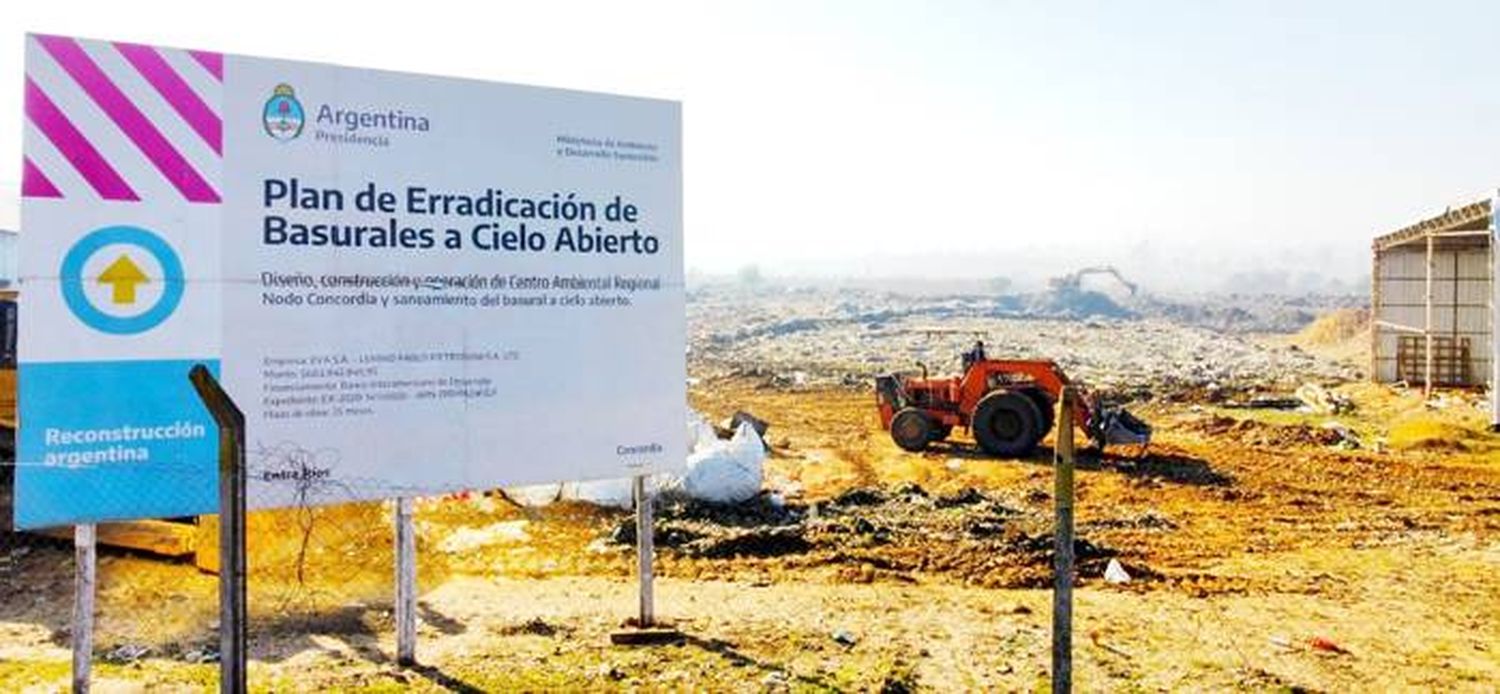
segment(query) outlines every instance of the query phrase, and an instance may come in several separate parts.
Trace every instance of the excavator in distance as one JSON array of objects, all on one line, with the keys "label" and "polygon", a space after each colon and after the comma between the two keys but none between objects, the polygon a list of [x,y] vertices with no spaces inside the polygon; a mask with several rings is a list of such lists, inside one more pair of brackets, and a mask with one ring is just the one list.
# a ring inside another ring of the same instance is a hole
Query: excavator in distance
[{"label": "excavator in distance", "polygon": [[[929,378],[924,364],[921,377],[890,373],[875,378],[876,399],[882,425],[901,449],[917,453],[935,442],[946,440],[955,427],[967,427],[982,450],[991,456],[1012,458],[1028,456],[1054,426],[1054,409],[1064,386],[1071,384],[1060,368],[1050,360],[991,359],[985,352],[984,342],[980,341],[961,355],[963,373],[953,377]],[[1075,401],[1074,419],[1098,449],[1117,444],[1149,445],[1151,427],[1121,407],[1106,405],[1086,393]]]}]

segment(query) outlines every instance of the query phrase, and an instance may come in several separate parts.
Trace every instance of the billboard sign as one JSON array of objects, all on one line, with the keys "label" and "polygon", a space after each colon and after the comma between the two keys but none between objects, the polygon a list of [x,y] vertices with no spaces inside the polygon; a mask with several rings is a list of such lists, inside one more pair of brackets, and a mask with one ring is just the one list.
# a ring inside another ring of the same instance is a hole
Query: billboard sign
[{"label": "billboard sign", "polygon": [[685,389],[681,200],[680,106],[674,102],[33,34],[27,38],[21,261],[20,383],[16,523],[22,527],[212,512],[216,503],[217,430],[186,379],[192,364],[208,364],[246,415],[251,505],[263,507],[356,500],[515,484],[612,477],[662,469],[683,460]]}]

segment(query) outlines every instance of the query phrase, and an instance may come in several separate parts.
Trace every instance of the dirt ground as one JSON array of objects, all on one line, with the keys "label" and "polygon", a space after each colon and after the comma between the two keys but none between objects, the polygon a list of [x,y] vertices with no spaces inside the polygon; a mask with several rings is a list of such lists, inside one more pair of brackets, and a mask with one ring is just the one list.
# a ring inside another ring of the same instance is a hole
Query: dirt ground
[{"label": "dirt ground", "polygon": [[[715,420],[742,408],[771,421],[767,485],[777,496],[734,510],[667,504],[659,528],[658,612],[683,629],[683,643],[653,649],[610,646],[607,637],[635,608],[626,512],[570,503],[524,510],[491,496],[425,501],[417,508],[422,574],[419,668],[399,668],[392,662],[387,508],[321,510],[313,519],[262,513],[257,521],[284,540],[252,549],[252,686],[264,690],[998,690],[1046,689],[1048,671],[1051,449],[1026,460],[984,460],[963,440],[920,455],[901,452],[878,427],[868,391],[787,390],[746,379],[697,383],[692,404]],[[1080,459],[1078,481],[1077,684],[1081,690],[1237,689],[1494,691],[1500,678],[1500,445],[1487,431],[1470,396],[1452,394],[1434,409],[1414,395],[1361,383],[1338,387],[1356,408],[1339,416],[1225,408],[1211,403],[1162,403],[1139,412],[1158,428],[1150,451]],[[199,689],[212,685],[214,579],[184,565],[108,550],[101,561],[100,618],[96,636],[100,689]],[[38,545],[12,561],[20,582],[0,589],[0,690],[55,690],[66,682],[71,559],[65,545]],[[1121,585],[1101,580],[1108,559],[1118,560],[1133,579]]]}]

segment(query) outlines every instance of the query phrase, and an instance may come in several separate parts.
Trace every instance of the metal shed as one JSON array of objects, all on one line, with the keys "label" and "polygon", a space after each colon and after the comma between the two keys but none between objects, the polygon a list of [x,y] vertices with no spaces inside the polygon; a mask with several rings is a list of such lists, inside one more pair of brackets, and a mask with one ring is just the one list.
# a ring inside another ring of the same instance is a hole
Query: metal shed
[{"label": "metal shed", "polygon": [[1500,373],[1500,322],[1497,318],[1500,288],[1497,282],[1496,236],[1491,199],[1486,199],[1459,207],[1376,238],[1373,243],[1372,300],[1372,376],[1378,382],[1404,381],[1430,392],[1433,387],[1489,388],[1493,423],[1500,426],[1500,395],[1495,392]]}]

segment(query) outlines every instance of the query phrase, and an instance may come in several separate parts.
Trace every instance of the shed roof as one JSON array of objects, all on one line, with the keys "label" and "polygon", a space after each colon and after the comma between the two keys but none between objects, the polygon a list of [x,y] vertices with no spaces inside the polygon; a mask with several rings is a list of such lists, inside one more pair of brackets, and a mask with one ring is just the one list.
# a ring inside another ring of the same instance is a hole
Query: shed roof
[{"label": "shed roof", "polygon": [[[1472,231],[1488,229],[1490,223],[1491,203],[1489,197],[1455,208],[1449,208],[1440,214],[1417,222],[1376,238],[1373,243],[1374,249],[1380,251],[1423,238],[1429,233],[1439,233],[1453,231]],[[1483,241],[1482,237],[1476,239]]]}]

